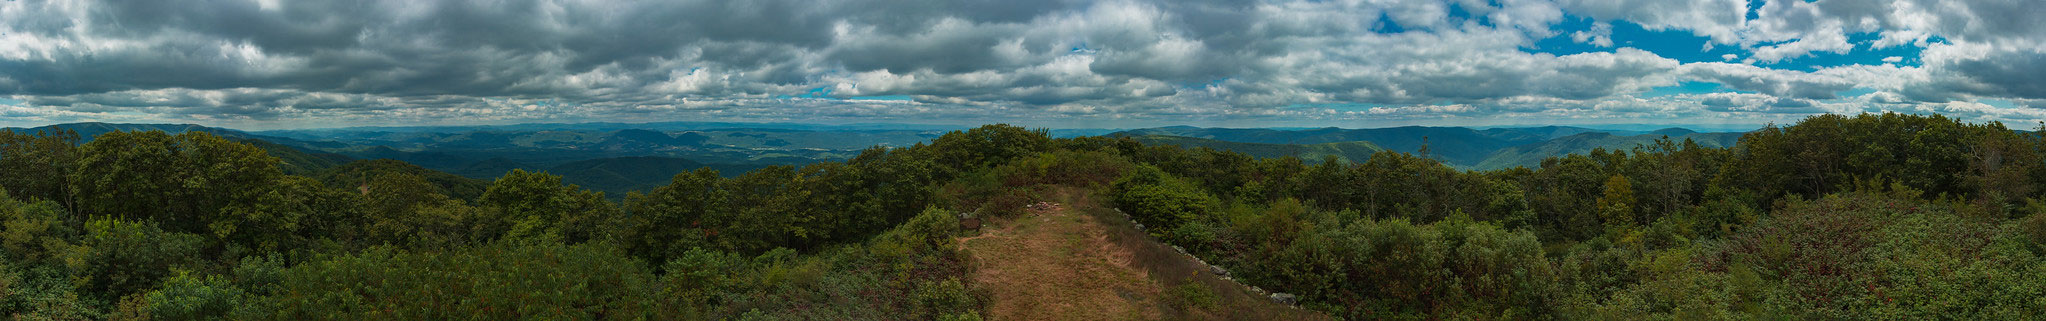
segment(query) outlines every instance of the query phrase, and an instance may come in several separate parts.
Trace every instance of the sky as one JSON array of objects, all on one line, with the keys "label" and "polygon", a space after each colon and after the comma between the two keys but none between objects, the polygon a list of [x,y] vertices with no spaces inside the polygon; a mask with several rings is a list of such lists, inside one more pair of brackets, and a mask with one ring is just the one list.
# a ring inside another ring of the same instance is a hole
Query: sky
[{"label": "sky", "polygon": [[1011,124],[1055,128],[1121,128],[1175,125],[1226,127],[1335,127],[1650,124],[1730,126],[1792,122],[1812,114],[1878,112],[1933,113],[2030,129],[2046,118],[2046,15],[2046,0],[1754,1],[1728,0],[1316,0],[1312,1],[1148,0],[1106,1],[1048,0],[604,0],[205,0],[171,1],[9,0],[0,3],[0,127],[88,121],[197,124],[252,129],[569,122],[753,121],[824,123]]}]

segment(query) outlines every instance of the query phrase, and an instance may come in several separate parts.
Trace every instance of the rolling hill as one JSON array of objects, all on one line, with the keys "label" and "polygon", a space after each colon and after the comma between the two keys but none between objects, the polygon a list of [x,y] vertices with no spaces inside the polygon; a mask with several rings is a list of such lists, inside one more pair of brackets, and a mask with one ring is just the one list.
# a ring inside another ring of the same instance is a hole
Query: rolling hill
[{"label": "rolling hill", "polygon": [[325,171],[317,179],[332,187],[352,189],[375,177],[388,173],[399,173],[417,176],[438,187],[448,196],[460,199],[473,200],[482,195],[489,186],[489,181],[473,179],[433,170],[405,162],[381,159],[354,161]]},{"label": "rolling hill", "polygon": [[499,157],[471,163],[447,172],[466,177],[483,180],[494,180],[515,169],[540,170],[544,168],[522,163],[505,158]]},{"label": "rolling hill", "polygon": [[1570,154],[1585,154],[1597,148],[1604,148],[1610,150],[1629,150],[1636,146],[1653,143],[1657,139],[1667,137],[1677,142],[1689,139],[1704,147],[1722,147],[1733,146],[1744,133],[1699,133],[1681,129],[1665,129],[1646,134],[1627,136],[1598,132],[1587,132],[1554,139],[1535,144],[1503,148],[1482,161],[1471,165],[1470,168],[1481,170],[1499,169],[1520,166],[1532,168],[1539,166],[1543,159]]},{"label": "rolling hill", "polygon": [[1314,144],[1365,141],[1388,150],[1418,154],[1422,146],[1429,146],[1429,157],[1451,164],[1476,164],[1501,148],[1540,142],[1547,139],[1557,129],[1524,131],[1511,129],[1499,129],[1482,131],[1460,127],[1434,127],[1414,126],[1366,129],[1323,128],[1299,130],[1208,128],[1177,126],[1125,131],[1114,134],[1134,137],[1158,135],[1190,137],[1242,143],[1287,144],[1307,145]]},{"label": "rolling hill", "polygon": [[1251,156],[1261,158],[1296,157],[1309,162],[1319,162],[1327,156],[1335,156],[1344,161],[1351,162],[1362,162],[1376,153],[1386,149],[1369,142],[1360,141],[1312,144],[1277,144],[1232,142],[1210,139],[1175,136],[1152,135],[1131,137],[1131,138],[1146,145],[1164,144],[1180,146],[1188,148],[1205,148],[1242,153]]},{"label": "rolling hill", "polygon": [[604,158],[565,163],[546,170],[549,173],[563,176],[565,182],[582,186],[587,189],[605,192],[608,197],[619,198],[629,191],[643,191],[668,184],[676,174],[705,167],[702,163],[680,158],[641,156],[631,157]]},{"label": "rolling hill", "polygon": [[1701,133],[1677,127],[1647,132],[1620,130],[1607,130],[1562,126],[1515,128],[1495,128],[1480,130],[1457,127],[1421,127],[1417,126],[1371,129],[1320,128],[1297,130],[1265,129],[1205,128],[1179,126],[1130,130],[1116,133],[1111,136],[1126,136],[1148,144],[1168,144],[1189,147],[1205,147],[1239,152],[1258,157],[1296,156],[1309,161],[1316,161],[1327,155],[1335,155],[1349,161],[1362,161],[1380,149],[1417,154],[1424,144],[1430,148],[1429,157],[1457,168],[1479,170],[1503,169],[1517,166],[1536,167],[1546,158],[1576,153],[1586,153],[1594,149],[1625,150],[1666,137],[1676,140],[1690,139],[1705,147],[1731,147],[1743,133]]},{"label": "rolling hill", "polygon": [[87,122],[85,123],[75,123],[51,125],[29,128],[5,128],[3,129],[23,133],[31,133],[54,129],[67,129],[77,132],[80,137],[80,143],[90,142],[98,136],[109,132],[126,131],[161,131],[171,134],[177,134],[192,131],[206,132],[224,137],[241,138],[253,138],[257,136],[242,131],[230,129],[209,127],[190,124],[132,124]]},{"label": "rolling hill", "polygon": [[[284,160],[281,167],[285,172],[304,175],[323,172],[354,160],[392,159],[438,173],[488,182],[515,168],[564,175],[563,180],[616,196],[664,183],[674,174],[708,166],[729,177],[768,165],[798,165],[847,157],[869,146],[901,146],[924,141],[941,133],[935,130],[819,127],[744,128],[743,124],[666,124],[645,129],[613,124],[389,128],[382,127],[251,132],[186,124],[140,124],[78,123],[7,129],[28,132],[61,127],[79,132],[86,142],[100,134],[116,131],[157,130],[173,133],[201,131],[253,144]],[[1426,156],[1458,168],[1482,170],[1539,165],[1541,159],[1600,148],[1626,149],[1664,137],[1693,140],[1708,147],[1730,146],[1742,136],[1738,133],[1701,133],[1674,128],[1649,132],[1560,126],[1482,129],[1414,126],[1365,129],[1320,128],[1290,129],[1254,128],[1209,128],[1177,126],[1126,130],[1108,135],[1130,137],[1146,144],[1165,144],[1240,152],[1260,158],[1297,157],[1313,163],[1330,156],[1357,163],[1380,151],[1418,153],[1425,144],[1430,152]]]},{"label": "rolling hill", "polygon": [[353,160],[351,157],[339,154],[311,151],[253,138],[230,138],[233,140],[255,146],[264,150],[267,154],[280,159],[279,168],[286,174],[306,176],[312,176],[332,168],[338,167]]}]

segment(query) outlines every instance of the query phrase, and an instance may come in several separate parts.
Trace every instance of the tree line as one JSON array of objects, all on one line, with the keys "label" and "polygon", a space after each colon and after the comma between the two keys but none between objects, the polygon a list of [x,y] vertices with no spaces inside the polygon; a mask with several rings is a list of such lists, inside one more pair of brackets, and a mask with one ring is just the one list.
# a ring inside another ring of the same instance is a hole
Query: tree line
[{"label": "tree line", "polygon": [[1796,124],[1753,131],[1727,149],[1667,139],[1639,147],[1549,158],[1537,167],[1464,172],[1418,156],[1382,151],[1361,162],[1255,157],[1210,149],[1147,145],[1121,137],[1050,138],[1042,132],[1001,124],[954,132],[915,147],[871,148],[846,161],[770,167],[727,178],[708,168],[679,174],[668,184],[615,202],[545,173],[514,171],[487,184],[462,183],[394,160],[360,161],[307,176],[284,174],[279,159],[254,146],[201,133],[114,132],[81,144],[75,132],[0,133],[0,312],[21,319],[141,320],[146,319],[790,319],[975,320],[987,299],[970,281],[969,256],[952,246],[961,214],[998,220],[1014,216],[1051,186],[1082,187],[1102,194],[1158,238],[1228,268],[1244,283],[1300,295],[1303,306],[1348,319],[1829,319],[2020,318],[2046,309],[2046,222],[2040,137],[1992,123],[1974,124],[1934,115],[1817,115]]},{"label": "tree line", "polygon": [[2038,186],[2046,181],[2039,134],[2013,131],[1998,123],[1972,124],[1936,115],[1817,115],[1790,126],[1771,126],[1746,134],[1736,146],[1715,149],[1667,139],[1626,150],[1603,150],[1546,159],[1540,167],[1464,172],[1406,154],[1385,152],[1357,164],[1332,159],[1311,166],[1294,159],[1252,159],[1224,152],[1114,143],[1141,169],[1108,187],[1109,193],[1156,236],[1224,266],[1252,285],[1300,294],[1305,306],[1351,319],[2021,319],[2046,310],[2046,259],[2046,212]]}]

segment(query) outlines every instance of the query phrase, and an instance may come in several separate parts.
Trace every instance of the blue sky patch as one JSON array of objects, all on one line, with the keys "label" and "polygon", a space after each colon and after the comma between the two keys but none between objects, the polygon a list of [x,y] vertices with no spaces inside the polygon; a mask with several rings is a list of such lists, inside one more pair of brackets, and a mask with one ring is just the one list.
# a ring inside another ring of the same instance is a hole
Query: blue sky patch
[{"label": "blue sky patch", "polygon": [[[1524,47],[1522,51],[1563,55],[1593,52],[1612,52],[1621,47],[1640,49],[1684,63],[1709,62],[1729,62],[1738,63],[1752,56],[1748,51],[1734,44],[1713,44],[1710,38],[1682,30],[1651,31],[1637,24],[1625,21],[1611,21],[1613,47],[1600,47],[1592,44],[1576,42],[1571,33],[1590,30],[1594,23],[1591,18],[1573,17],[1555,26],[1558,35],[1537,40],[1532,46]],[[1814,52],[1807,55],[1770,62],[1757,61],[1754,65],[1771,68],[1809,71],[1827,67],[1854,65],[1883,65],[1886,58],[1899,57],[1898,66],[1917,66],[1922,63],[1918,58],[1924,48],[1911,44],[1907,44],[1878,49],[1872,44],[1881,38],[1878,33],[1857,33],[1848,35],[1848,42],[1854,46],[1848,53]],[[1928,38],[1928,43],[1945,42],[1941,37]],[[1763,44],[1757,46],[1779,45],[1788,42]],[[1727,59],[1727,55],[1733,55],[1733,59]]]},{"label": "blue sky patch", "polygon": [[1688,94],[1700,94],[1720,92],[1743,92],[1730,89],[1719,83],[1692,81],[1684,81],[1677,86],[1655,87],[1639,96],[1645,98],[1670,96]]},{"label": "blue sky patch", "polygon": [[857,96],[848,98],[847,100],[868,100],[891,101],[914,101],[913,97],[909,95],[884,95],[882,96]]},{"label": "blue sky patch", "polygon": [[1613,47],[1600,47],[1587,43],[1579,43],[1574,40],[1571,33],[1590,30],[1594,24],[1593,19],[1573,16],[1553,27],[1559,34],[1536,41],[1533,46],[1522,48],[1526,52],[1553,54],[1557,56],[1591,52],[1611,52],[1620,47],[1636,48],[1685,63],[1706,62],[1727,62],[1722,55],[1731,54],[1745,56],[1738,46],[1713,44],[1707,49],[1710,38],[1682,30],[1650,31],[1637,24],[1624,21],[1611,21]]}]

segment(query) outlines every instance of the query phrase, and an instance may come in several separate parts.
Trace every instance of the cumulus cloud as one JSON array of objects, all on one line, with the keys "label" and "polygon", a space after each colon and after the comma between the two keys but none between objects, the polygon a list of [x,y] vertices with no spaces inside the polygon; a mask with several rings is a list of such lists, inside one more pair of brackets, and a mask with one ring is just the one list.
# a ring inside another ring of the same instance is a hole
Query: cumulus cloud
[{"label": "cumulus cloud", "polygon": [[1611,38],[1612,30],[1612,25],[1605,22],[1596,22],[1590,29],[1581,31],[1573,32],[1571,35],[1572,40],[1578,43],[1582,43],[1589,44],[1600,47],[1611,47],[1614,45]]},{"label": "cumulus cloud", "polygon": [[[1792,113],[1852,110],[1841,103],[1945,106],[1994,98],[2034,107],[2046,96],[2046,24],[2032,17],[2043,5],[2025,1],[1770,1],[1755,7],[1743,0],[1450,0],[1254,1],[1208,0],[993,1],[781,0],[729,1],[466,0],[250,1],[151,2],[77,0],[0,2],[0,92],[21,103],[3,106],[14,123],[74,119],[121,119],[278,124],[317,119],[322,123],[414,123],[672,119],[677,118],[799,120],[839,118],[912,120],[945,117],[967,121],[1003,120],[1011,117],[1135,119],[1383,119],[1536,115],[1555,117],[1700,117],[1709,113]],[[1614,38],[1614,24],[1625,22],[1651,30],[1685,31],[1740,50],[1716,62],[1683,63]],[[1842,54],[1900,46],[1922,47],[1922,56],[1882,59],[1885,65],[1842,65],[1798,69],[1763,67],[1822,54]],[[1645,96],[1641,94],[1687,81],[1718,83],[1737,93]],[[1589,45],[1595,52],[1544,54],[1527,49],[1552,36]],[[1589,27],[1558,29],[1572,19],[1592,19]],[[908,96],[911,101],[856,99],[863,96]],[[1850,97],[1840,94],[1856,88],[1881,93]],[[1879,35],[1872,41],[1849,41],[1859,34]]]}]

